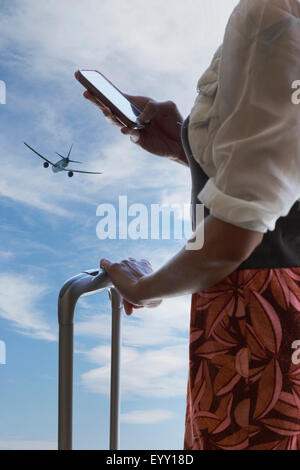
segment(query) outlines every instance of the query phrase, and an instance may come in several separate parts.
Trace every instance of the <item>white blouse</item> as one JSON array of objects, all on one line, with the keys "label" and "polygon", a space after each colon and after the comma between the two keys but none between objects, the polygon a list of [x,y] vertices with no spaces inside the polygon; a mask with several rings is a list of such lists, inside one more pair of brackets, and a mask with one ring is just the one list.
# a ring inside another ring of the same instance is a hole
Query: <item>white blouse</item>
[{"label": "white blouse", "polygon": [[300,106],[299,102],[300,68],[300,0],[240,0],[227,23],[223,44],[217,50],[209,67],[198,82],[198,94],[191,112],[188,132],[189,142],[194,157],[210,178],[197,197],[215,217],[240,227],[261,232],[272,231],[278,218],[287,215],[296,201],[300,199]]}]

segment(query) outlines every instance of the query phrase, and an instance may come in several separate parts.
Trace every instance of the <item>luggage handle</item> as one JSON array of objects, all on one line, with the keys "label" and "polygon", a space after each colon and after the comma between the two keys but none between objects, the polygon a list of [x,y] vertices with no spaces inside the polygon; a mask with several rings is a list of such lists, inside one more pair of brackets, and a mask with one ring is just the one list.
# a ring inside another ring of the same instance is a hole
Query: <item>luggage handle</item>
[{"label": "luggage handle", "polygon": [[75,307],[78,300],[81,296],[95,293],[107,289],[111,303],[112,309],[111,352],[110,410],[110,450],[118,450],[119,446],[119,422],[120,400],[120,363],[122,298],[118,290],[112,285],[112,281],[104,270],[90,269],[83,272],[67,280],[62,287],[59,294],[58,301],[59,343],[59,369],[58,392],[58,450],[72,450],[73,404],[73,348],[74,336],[73,329]]}]

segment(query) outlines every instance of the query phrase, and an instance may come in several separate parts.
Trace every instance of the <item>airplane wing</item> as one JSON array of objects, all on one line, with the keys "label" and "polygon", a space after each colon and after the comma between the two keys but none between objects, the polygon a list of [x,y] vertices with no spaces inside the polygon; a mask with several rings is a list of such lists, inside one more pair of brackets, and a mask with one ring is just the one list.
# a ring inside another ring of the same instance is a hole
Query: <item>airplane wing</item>
[{"label": "airplane wing", "polygon": [[64,171],[79,173],[94,174],[102,174],[102,172],[94,172],[88,171],[76,170],[68,168],[65,168]]},{"label": "airplane wing", "polygon": [[35,150],[25,142],[23,143],[31,150],[44,160],[49,163],[49,164],[54,165],[54,163],[50,161],[42,155]]}]

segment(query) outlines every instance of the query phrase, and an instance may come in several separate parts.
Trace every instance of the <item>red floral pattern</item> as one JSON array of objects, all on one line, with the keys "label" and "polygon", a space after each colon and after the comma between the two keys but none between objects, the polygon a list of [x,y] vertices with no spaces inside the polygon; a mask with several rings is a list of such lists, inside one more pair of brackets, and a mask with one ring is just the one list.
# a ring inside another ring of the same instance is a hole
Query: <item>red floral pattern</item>
[{"label": "red floral pattern", "polygon": [[294,268],[256,269],[236,270],[215,286],[192,295],[191,309],[189,358],[184,445],[184,450],[300,450],[300,364],[296,364],[292,358],[295,351],[292,347],[293,341],[300,341],[300,267]]}]

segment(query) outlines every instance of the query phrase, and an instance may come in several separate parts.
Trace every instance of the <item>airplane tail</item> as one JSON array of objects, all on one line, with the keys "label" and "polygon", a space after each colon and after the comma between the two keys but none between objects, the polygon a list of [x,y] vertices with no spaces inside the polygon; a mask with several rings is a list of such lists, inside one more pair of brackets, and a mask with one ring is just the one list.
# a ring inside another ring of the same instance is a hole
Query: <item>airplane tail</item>
[{"label": "airplane tail", "polygon": [[73,145],[74,144],[72,144],[69,151],[67,158],[69,162],[79,163],[83,163],[78,161],[73,160],[72,161],[69,157],[71,153]]},{"label": "airplane tail", "polygon": [[67,162],[82,163],[82,162],[77,161],[73,160],[72,161],[69,157],[71,153],[73,145],[74,144],[72,144],[69,150],[67,157],[65,157],[57,152],[55,153],[58,155],[63,158],[67,160]]},{"label": "airplane tail", "polygon": [[73,144],[72,144],[68,153],[67,158],[70,162],[72,160],[69,160],[69,156],[70,156],[72,150]]}]

